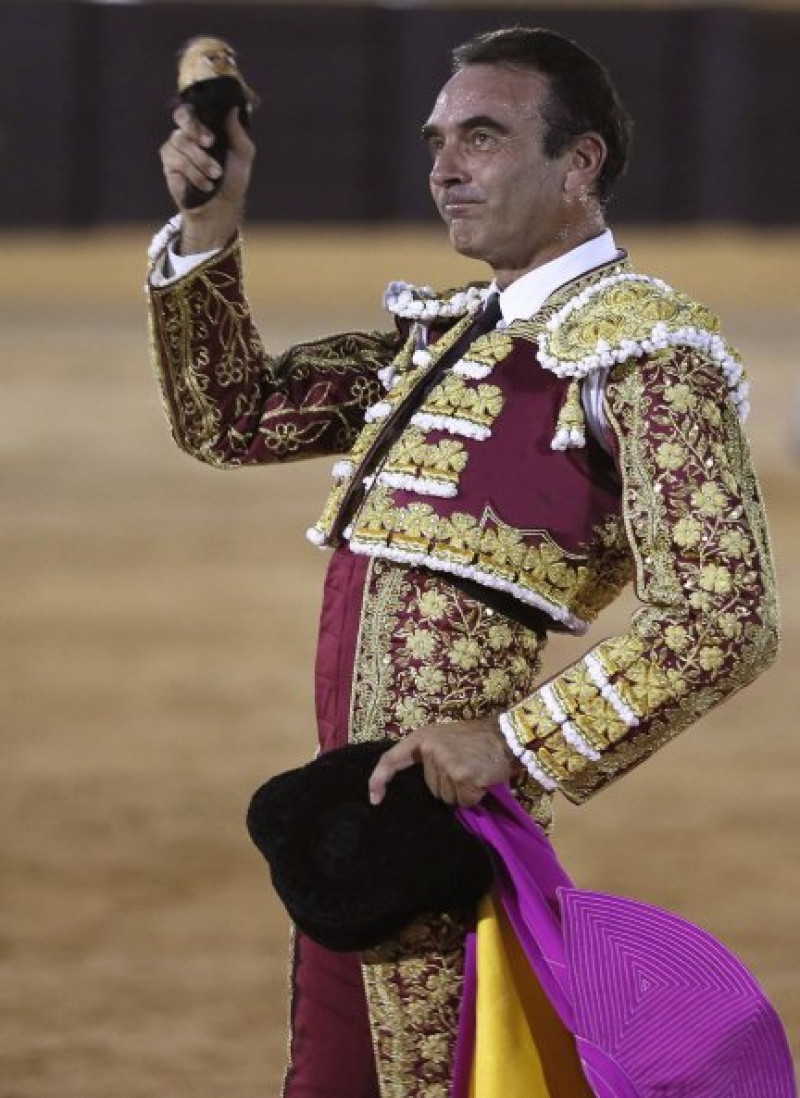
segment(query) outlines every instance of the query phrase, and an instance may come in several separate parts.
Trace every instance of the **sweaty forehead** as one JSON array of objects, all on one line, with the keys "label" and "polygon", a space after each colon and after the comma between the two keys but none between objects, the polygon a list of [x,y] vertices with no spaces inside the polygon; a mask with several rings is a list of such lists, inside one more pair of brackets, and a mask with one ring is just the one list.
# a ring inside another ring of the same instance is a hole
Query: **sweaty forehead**
[{"label": "sweaty forehead", "polygon": [[547,78],[536,71],[505,68],[495,65],[469,65],[455,74],[440,90],[427,124],[436,127],[457,126],[471,118],[482,117],[496,118],[500,121],[537,117],[547,95],[548,87]]}]

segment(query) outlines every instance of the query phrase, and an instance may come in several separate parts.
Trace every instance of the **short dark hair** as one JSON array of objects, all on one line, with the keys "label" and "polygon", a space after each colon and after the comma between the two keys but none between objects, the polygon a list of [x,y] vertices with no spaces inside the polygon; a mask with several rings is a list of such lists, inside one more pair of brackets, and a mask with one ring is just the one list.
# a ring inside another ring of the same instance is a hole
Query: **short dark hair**
[{"label": "short dark hair", "polygon": [[503,67],[533,69],[549,79],[549,95],[542,113],[547,129],[544,140],[544,154],[552,158],[561,154],[572,140],[588,132],[600,134],[607,147],[607,157],[595,182],[595,194],[604,204],[609,198],[614,184],[627,167],[632,130],[632,123],[603,65],[573,41],[555,32],[544,29],[515,26],[483,34],[454,49],[452,55],[454,73],[470,65],[495,65]]}]

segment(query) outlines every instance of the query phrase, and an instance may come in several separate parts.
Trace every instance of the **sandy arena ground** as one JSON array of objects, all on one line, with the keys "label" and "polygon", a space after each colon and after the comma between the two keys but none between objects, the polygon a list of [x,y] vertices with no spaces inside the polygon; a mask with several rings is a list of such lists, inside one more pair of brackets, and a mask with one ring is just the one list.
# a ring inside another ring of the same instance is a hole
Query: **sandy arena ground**
[{"label": "sandy arena ground", "polygon": [[[0,336],[5,382],[0,439],[2,470],[3,733],[0,952],[0,1098],[265,1098],[277,1095],[285,1045],[286,921],[242,825],[249,794],[269,775],[309,757],[313,742],[311,675],[316,615],[325,559],[302,539],[327,484],[329,461],[225,475],[192,463],[171,444],[149,371],[141,284],[148,231],[51,237],[4,237]],[[797,795],[800,628],[800,454],[795,293],[800,236],[697,232],[623,233],[639,265],[707,300],[726,315],[728,335],[747,354],[754,385],[753,437],[772,523],[783,593],[785,647],[776,669],[629,778],[582,809],[561,805],[556,838],[565,863],[580,884],[635,896],[674,909],[720,936],[752,967],[778,1006],[799,1051],[800,977],[798,970]],[[452,257],[436,231],[252,232],[249,242],[250,295],[270,347],[342,327],[380,324],[379,289],[393,276],[450,285],[474,269]],[[585,642],[554,643],[549,668],[581,655]],[[591,635],[595,639],[625,623],[625,607],[606,616]]]}]

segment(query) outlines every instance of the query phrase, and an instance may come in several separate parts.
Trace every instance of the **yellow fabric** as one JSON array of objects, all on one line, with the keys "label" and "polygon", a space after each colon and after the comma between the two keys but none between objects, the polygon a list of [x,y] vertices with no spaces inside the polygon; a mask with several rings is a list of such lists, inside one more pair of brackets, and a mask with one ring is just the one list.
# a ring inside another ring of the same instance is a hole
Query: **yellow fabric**
[{"label": "yellow fabric", "polygon": [[489,896],[481,901],[477,929],[477,973],[476,1034],[470,1093],[471,1098],[593,1098],[582,1072],[573,1037],[564,1027],[541,988],[515,936],[502,907]]}]

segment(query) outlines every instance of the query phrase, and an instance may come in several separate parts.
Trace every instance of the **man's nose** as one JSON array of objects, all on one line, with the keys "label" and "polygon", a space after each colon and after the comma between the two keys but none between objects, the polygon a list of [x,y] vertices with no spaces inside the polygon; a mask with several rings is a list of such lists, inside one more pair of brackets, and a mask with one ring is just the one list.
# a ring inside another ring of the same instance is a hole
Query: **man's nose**
[{"label": "man's nose", "polygon": [[430,175],[430,180],[433,185],[439,187],[446,187],[465,182],[469,178],[463,158],[454,146],[443,145],[436,153]]}]

